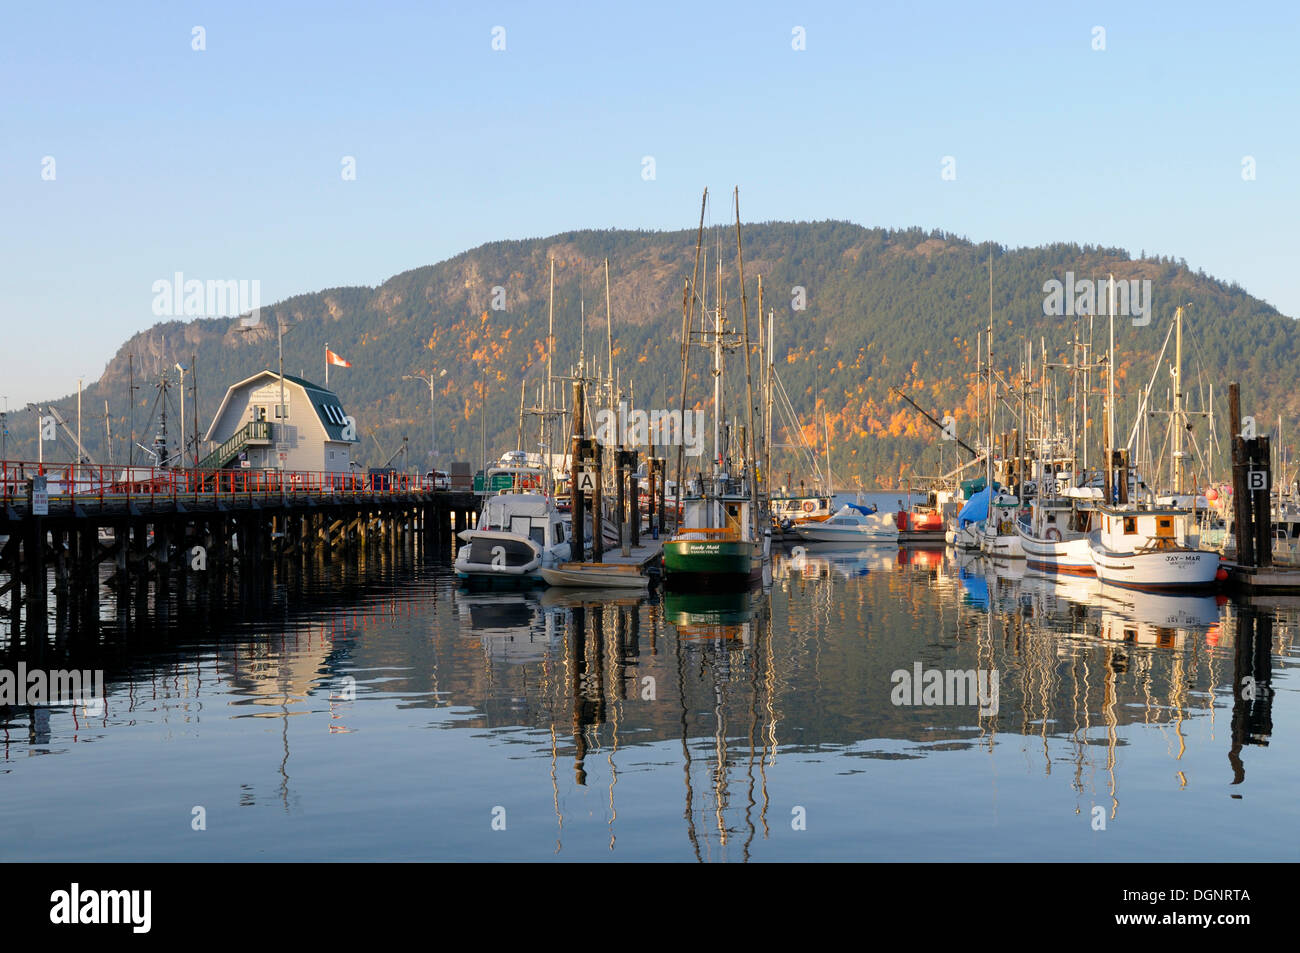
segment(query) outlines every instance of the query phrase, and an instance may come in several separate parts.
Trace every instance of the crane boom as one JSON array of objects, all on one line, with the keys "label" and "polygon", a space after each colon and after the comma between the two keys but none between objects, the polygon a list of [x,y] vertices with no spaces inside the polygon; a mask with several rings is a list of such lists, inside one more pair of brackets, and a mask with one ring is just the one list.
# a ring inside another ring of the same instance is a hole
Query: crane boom
[{"label": "crane boom", "polygon": [[[898,388],[890,386],[890,391],[895,393],[907,402],[919,413],[938,428],[946,433],[947,429],[944,424],[922,408],[906,394]],[[981,456],[979,452],[954,436],[952,439],[962,448],[977,458]]]}]

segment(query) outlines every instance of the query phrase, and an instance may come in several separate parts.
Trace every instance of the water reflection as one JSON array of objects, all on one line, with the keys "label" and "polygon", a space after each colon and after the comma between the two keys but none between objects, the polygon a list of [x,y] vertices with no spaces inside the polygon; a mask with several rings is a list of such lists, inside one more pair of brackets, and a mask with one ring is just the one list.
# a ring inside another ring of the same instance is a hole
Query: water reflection
[{"label": "water reflection", "polygon": [[[137,616],[108,613],[101,628],[42,650],[65,667],[106,669],[104,707],[20,706],[1,710],[0,783],[21,824],[74,809],[68,794],[52,791],[26,754],[56,754],[73,782],[99,770],[84,742],[112,741],[116,778],[102,794],[128,835],[114,856],[130,857],[159,810],[158,765],[237,807],[273,806],[276,817],[228,833],[221,848],[240,858],[268,848],[286,857],[309,854],[311,819],[353,832],[355,842],[331,848],[346,857],[624,857],[691,860],[933,858],[970,854],[1085,858],[1099,843],[1114,858],[1276,856],[1294,848],[1266,831],[1290,823],[1289,795],[1300,776],[1293,754],[1296,714],[1285,666],[1296,659],[1297,602],[1138,594],[1084,578],[1040,576],[1013,564],[922,548],[841,550],[818,546],[776,555],[771,585],[740,593],[464,592],[445,569],[396,560],[359,568],[286,566],[245,602],[217,597]],[[990,713],[966,698],[900,705],[890,694],[897,671],[998,672],[998,703]],[[475,841],[484,805],[512,804],[511,838]],[[440,818],[419,840],[395,834],[383,819],[395,812]],[[1252,818],[1222,818],[1218,798],[1252,799]],[[10,640],[0,668],[38,657],[37,647]],[[964,817],[960,848],[934,818]],[[52,833],[42,835],[40,857],[70,850]],[[2,856],[38,856],[27,842],[10,841]],[[150,834],[164,857],[191,849]],[[791,827],[792,810],[808,807],[808,829]],[[545,817],[523,808],[540,795]],[[1105,829],[1105,842],[1078,840]]]}]

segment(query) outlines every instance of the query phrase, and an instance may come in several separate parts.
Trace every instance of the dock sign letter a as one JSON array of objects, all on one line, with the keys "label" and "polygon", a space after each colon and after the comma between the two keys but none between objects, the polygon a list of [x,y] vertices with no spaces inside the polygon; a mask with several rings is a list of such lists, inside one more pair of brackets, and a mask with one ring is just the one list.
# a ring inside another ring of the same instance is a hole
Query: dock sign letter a
[{"label": "dock sign letter a", "polygon": [[595,492],[595,475],[593,470],[589,469],[584,469],[579,472],[578,487],[579,492],[589,494]]}]

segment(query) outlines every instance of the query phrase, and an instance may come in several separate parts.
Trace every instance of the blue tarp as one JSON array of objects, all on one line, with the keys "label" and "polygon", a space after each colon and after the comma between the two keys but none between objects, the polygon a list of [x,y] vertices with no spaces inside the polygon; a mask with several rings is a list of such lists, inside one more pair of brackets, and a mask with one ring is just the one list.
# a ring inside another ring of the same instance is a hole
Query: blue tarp
[{"label": "blue tarp", "polygon": [[866,506],[859,505],[854,503],[847,503],[846,505],[863,515],[872,515],[878,512],[878,508],[874,504]]},{"label": "blue tarp", "polygon": [[977,522],[987,519],[989,510],[991,491],[987,486],[971,497],[959,512],[958,517],[958,527],[963,528],[970,523]]}]

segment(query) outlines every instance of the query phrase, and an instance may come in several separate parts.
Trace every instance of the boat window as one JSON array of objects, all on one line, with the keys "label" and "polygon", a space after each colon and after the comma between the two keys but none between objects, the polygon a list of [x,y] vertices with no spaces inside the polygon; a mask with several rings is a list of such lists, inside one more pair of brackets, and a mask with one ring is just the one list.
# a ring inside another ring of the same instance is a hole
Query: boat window
[{"label": "boat window", "polygon": [[555,538],[557,543],[563,543],[565,540],[563,523],[557,523],[555,526]]},{"label": "boat window", "polygon": [[545,525],[535,525],[529,530],[529,535],[532,540],[540,546],[545,546]]},{"label": "boat window", "polygon": [[1136,517],[1125,517],[1123,523],[1123,531],[1125,535],[1135,534],[1137,531],[1137,521]]}]

